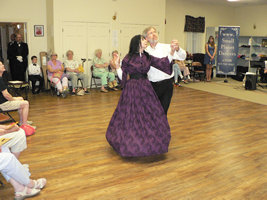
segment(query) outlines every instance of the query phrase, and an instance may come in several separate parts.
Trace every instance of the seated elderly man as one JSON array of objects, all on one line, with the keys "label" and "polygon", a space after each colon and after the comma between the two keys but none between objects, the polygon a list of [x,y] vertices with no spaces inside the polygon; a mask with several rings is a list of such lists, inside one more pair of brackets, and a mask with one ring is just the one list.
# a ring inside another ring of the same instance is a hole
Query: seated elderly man
[{"label": "seated elderly man", "polygon": [[108,69],[109,63],[105,61],[102,57],[102,51],[101,49],[97,49],[96,51],[95,49],[95,57],[93,60],[93,75],[97,77],[101,78],[101,83],[102,87],[101,88],[101,92],[107,93],[108,92],[105,88],[105,87],[107,84],[108,79],[109,79],[109,83],[108,84],[109,88],[113,89],[114,90],[119,90],[115,88],[118,86],[118,85],[115,79],[115,74],[112,72],[108,72]]},{"label": "seated elderly man", "polygon": [[73,60],[73,51],[69,50],[68,50],[66,54],[67,58],[68,59],[64,61],[64,66],[66,70],[68,76],[71,81],[72,85],[72,95],[75,95],[78,87],[77,83],[79,78],[82,82],[85,94],[89,94],[88,87],[89,81],[88,83],[89,77],[88,75],[83,73],[83,69],[79,62],[75,60]]},{"label": "seated elderly man", "polygon": [[40,193],[40,190],[45,187],[46,183],[46,179],[45,178],[41,178],[37,180],[32,180],[29,178],[30,176],[28,169],[23,166],[17,159],[13,154],[11,154],[8,148],[1,146],[0,147],[0,171],[7,181],[8,182],[10,182],[13,187],[15,192],[15,196],[14,199],[17,200],[21,200],[30,197],[34,196]]},{"label": "seated elderly man", "polygon": [[26,138],[24,130],[20,128],[14,123],[13,124],[7,125],[0,125],[0,140],[4,138],[6,138],[11,139],[2,146],[8,148],[9,148],[11,152],[12,153],[14,154],[17,159],[18,159],[21,152],[27,148],[27,145]]},{"label": "seated elderly man", "polygon": [[[25,125],[33,123],[31,121],[27,121],[28,117],[29,109],[29,102],[25,100],[21,97],[14,97],[8,92],[6,83],[5,82],[2,77],[3,73],[5,70],[5,68],[2,62],[0,60],[0,109],[4,110],[2,111],[15,110],[19,109],[18,110],[20,118],[20,125],[26,124]],[[33,128],[37,129],[36,128],[35,125]]]}]

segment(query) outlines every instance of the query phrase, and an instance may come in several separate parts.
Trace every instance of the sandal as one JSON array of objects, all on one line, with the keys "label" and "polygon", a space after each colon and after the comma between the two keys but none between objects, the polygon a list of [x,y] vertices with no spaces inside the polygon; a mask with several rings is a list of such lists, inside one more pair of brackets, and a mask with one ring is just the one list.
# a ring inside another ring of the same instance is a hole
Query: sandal
[{"label": "sandal", "polygon": [[104,93],[108,93],[109,92],[105,89],[101,89],[100,91]]},{"label": "sandal", "polygon": [[34,187],[32,188],[37,189],[43,189],[45,187],[46,183],[47,182],[45,178],[39,178],[41,179],[33,180],[34,184]]},{"label": "sandal", "polygon": [[15,195],[14,199],[17,200],[22,200],[26,198],[32,197],[38,195],[40,193],[40,189],[31,189],[31,193],[27,193],[28,188],[26,186],[22,192],[15,192]]}]

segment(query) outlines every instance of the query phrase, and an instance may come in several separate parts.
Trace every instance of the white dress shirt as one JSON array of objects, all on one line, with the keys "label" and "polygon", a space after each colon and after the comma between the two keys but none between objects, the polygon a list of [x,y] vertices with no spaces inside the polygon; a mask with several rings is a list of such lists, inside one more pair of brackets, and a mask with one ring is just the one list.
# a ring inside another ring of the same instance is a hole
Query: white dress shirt
[{"label": "white dress shirt", "polygon": [[[147,47],[145,51],[151,55],[158,58],[162,58],[168,56],[169,60],[171,59],[178,60],[185,60],[186,58],[186,51],[181,48],[179,48],[179,51],[175,51],[174,55],[172,56],[170,56],[171,49],[170,44],[157,43],[156,47],[154,48],[153,48],[150,46]],[[148,75],[148,79],[153,82],[158,82],[163,80],[172,78],[174,76],[174,72],[170,75],[166,73],[151,66],[150,69],[147,74]],[[117,71],[118,76],[121,80],[122,76],[122,71],[120,67]]]},{"label": "white dress shirt", "polygon": [[[146,49],[146,53],[147,52],[151,55],[158,58],[162,58],[167,56],[170,54],[171,50],[170,44],[157,43],[157,44],[154,49],[150,46],[149,45]],[[153,82],[158,82],[163,80],[172,78],[174,76],[174,72],[170,75],[162,71],[151,66],[151,67],[147,74],[148,75],[148,79]],[[175,51],[174,56],[173,54],[173,59],[178,60],[185,60],[186,58],[186,51],[181,48],[179,48],[179,51]]]},{"label": "white dress shirt", "polygon": [[37,63],[35,67],[35,64],[34,66],[32,62],[29,66],[28,71],[29,71],[29,75],[41,75],[41,69],[39,65]]}]

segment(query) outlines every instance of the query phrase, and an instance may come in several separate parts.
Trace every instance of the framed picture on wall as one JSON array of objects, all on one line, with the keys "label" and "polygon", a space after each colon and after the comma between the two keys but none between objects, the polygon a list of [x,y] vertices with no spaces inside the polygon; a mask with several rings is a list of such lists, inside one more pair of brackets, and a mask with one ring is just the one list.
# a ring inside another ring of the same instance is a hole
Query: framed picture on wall
[{"label": "framed picture on wall", "polygon": [[44,35],[44,25],[34,25],[34,36],[37,37],[43,37]]}]

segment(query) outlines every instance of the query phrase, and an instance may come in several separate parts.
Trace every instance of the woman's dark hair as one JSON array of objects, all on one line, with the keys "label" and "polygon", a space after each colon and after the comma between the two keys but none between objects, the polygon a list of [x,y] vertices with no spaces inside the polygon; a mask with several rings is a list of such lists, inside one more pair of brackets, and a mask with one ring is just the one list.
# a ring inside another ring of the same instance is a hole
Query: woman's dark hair
[{"label": "woman's dark hair", "polygon": [[[136,35],[131,39],[129,49],[128,55],[130,60],[131,59],[133,55],[138,54],[139,54],[139,52],[141,45],[141,40],[144,39],[146,39],[141,35]],[[144,55],[148,58],[150,57],[148,53],[144,51]]]},{"label": "woman's dark hair", "polygon": [[[215,46],[214,37],[212,36],[210,36],[208,40],[208,44],[210,44],[213,48]],[[213,42],[210,43],[210,39],[213,39]]]}]

